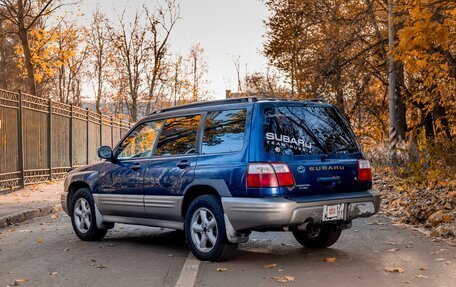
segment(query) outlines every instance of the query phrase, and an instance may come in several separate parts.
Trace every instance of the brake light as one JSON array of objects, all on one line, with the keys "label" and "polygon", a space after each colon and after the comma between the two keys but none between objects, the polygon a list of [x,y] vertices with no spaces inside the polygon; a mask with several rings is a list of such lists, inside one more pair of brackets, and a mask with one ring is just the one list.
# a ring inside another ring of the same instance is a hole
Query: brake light
[{"label": "brake light", "polygon": [[272,163],[272,165],[276,173],[279,185],[280,186],[293,186],[294,184],[294,179],[289,167],[285,164],[281,163]]},{"label": "brake light", "polygon": [[372,172],[371,167],[369,161],[364,159],[360,159],[359,161],[358,159],[358,180],[361,181],[372,181]]},{"label": "brake light", "polygon": [[293,177],[289,168],[286,164],[280,163],[252,163],[248,165],[247,180],[247,188],[259,188],[270,187],[289,186],[294,185],[294,181]]}]

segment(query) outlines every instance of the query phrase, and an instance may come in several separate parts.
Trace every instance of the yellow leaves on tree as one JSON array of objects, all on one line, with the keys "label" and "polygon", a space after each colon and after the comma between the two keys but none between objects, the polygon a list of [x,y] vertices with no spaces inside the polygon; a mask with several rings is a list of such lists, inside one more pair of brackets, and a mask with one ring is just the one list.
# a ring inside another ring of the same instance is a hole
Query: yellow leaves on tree
[{"label": "yellow leaves on tree", "polygon": [[[32,56],[31,62],[34,67],[35,82],[40,83],[52,77],[60,67],[67,64],[70,59],[75,55],[77,48],[77,31],[72,27],[63,29],[48,30],[40,28],[31,30],[29,34],[30,48]],[[25,67],[23,47],[20,45],[15,46],[15,52],[18,59],[18,66],[23,73],[23,77],[27,76]]]},{"label": "yellow leaves on tree", "polygon": [[397,31],[398,43],[395,53],[395,58],[403,62],[406,70],[410,75],[410,79],[421,84],[421,92],[414,94],[413,101],[427,105],[430,111],[437,100],[442,104],[450,107],[454,107],[454,92],[456,88],[455,75],[453,60],[455,48],[455,40],[454,27],[456,27],[456,3],[451,1],[427,0],[401,0],[396,3],[397,25],[403,27]]}]

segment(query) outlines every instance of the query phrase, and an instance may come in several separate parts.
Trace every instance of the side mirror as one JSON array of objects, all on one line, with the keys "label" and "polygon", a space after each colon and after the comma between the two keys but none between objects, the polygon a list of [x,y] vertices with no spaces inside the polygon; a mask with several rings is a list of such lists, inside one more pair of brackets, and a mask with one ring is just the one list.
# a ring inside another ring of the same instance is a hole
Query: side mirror
[{"label": "side mirror", "polygon": [[98,149],[98,156],[102,159],[106,159],[111,160],[113,155],[113,151],[112,151],[111,147],[107,146],[100,146]]}]

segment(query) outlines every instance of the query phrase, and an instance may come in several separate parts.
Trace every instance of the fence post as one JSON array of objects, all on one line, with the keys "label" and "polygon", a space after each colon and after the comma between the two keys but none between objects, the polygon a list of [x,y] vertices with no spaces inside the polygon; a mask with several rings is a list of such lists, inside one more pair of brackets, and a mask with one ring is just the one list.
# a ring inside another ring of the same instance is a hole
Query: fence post
[{"label": "fence post", "polygon": [[86,163],[89,164],[89,110],[90,109],[86,108]]},{"label": "fence post", "polygon": [[69,160],[70,168],[74,167],[73,166],[73,158],[72,154],[73,148],[73,104],[71,104],[70,107],[70,115],[69,134]]},{"label": "fence post", "polygon": [[49,176],[49,180],[52,180],[52,102],[50,97],[48,100],[48,146],[48,160]]},{"label": "fence post", "polygon": [[19,97],[18,102],[19,104],[18,115],[18,164],[20,173],[19,186],[24,189],[25,183],[24,163],[23,150],[23,118],[22,111],[23,113],[22,100],[22,95],[21,90],[19,90],[18,97]]},{"label": "fence post", "polygon": [[114,148],[114,138],[113,134],[114,130],[114,117],[115,116],[111,115],[111,148]]}]

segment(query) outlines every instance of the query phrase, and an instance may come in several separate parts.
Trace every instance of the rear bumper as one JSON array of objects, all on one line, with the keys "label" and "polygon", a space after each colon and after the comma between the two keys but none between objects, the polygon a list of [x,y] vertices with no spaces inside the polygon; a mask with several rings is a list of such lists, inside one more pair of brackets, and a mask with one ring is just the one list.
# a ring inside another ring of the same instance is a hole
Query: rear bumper
[{"label": "rear bumper", "polygon": [[363,192],[341,193],[322,196],[312,196],[289,198],[280,197],[260,198],[222,197],[222,204],[226,215],[235,231],[246,231],[291,226],[298,226],[305,222],[310,220],[314,223],[321,223],[323,214],[324,205],[345,204],[344,216],[343,221],[350,221],[355,218],[371,216],[378,212],[381,200],[377,192],[371,190]]}]

